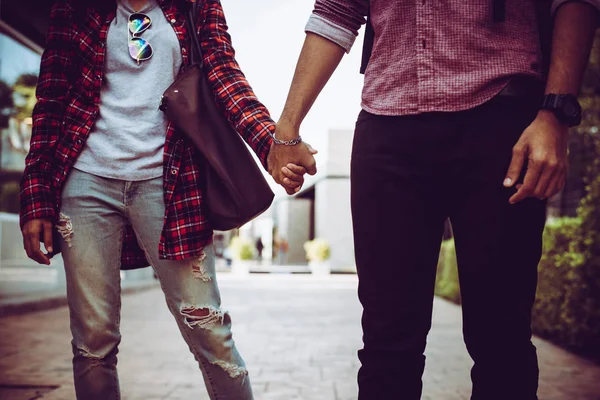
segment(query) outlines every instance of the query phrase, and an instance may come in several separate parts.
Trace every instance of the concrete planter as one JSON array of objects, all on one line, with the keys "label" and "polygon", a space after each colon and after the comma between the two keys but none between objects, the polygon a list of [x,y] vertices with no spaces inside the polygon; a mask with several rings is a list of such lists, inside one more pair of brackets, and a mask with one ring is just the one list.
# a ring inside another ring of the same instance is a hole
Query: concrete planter
[{"label": "concrete planter", "polygon": [[326,260],[324,261],[309,261],[308,265],[312,275],[317,276],[327,276],[331,274],[331,268],[330,263]]},{"label": "concrete planter", "polygon": [[243,260],[235,260],[232,262],[231,269],[231,273],[237,275],[246,276],[244,275],[249,275],[250,271],[250,267],[252,263],[251,261]]}]

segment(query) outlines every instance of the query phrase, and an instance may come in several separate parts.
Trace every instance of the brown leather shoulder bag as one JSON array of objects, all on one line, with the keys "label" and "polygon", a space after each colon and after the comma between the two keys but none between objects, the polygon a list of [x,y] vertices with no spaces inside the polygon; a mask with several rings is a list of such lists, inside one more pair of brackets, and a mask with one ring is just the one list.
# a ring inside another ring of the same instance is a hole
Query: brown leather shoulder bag
[{"label": "brown leather shoulder bag", "polygon": [[198,12],[198,0],[186,10],[188,29],[191,41],[191,61],[189,66],[164,93],[161,108],[180,131],[190,138],[204,158],[205,176],[204,198],[207,204],[208,218],[213,229],[224,231],[240,227],[265,211],[272,203],[274,195],[257,164],[240,136],[232,127],[216,103],[216,99],[202,62],[202,53],[195,22]]}]

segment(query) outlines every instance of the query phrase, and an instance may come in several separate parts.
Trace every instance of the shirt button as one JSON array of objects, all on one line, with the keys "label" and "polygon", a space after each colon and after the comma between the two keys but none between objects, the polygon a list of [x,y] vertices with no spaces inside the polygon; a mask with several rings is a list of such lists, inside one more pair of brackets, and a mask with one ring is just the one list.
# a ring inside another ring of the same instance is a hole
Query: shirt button
[{"label": "shirt button", "polygon": [[187,52],[187,49],[186,48],[182,48],[182,52],[185,53]]},{"label": "shirt button", "polygon": [[76,142],[77,145],[81,145],[82,144],[82,140],[81,139],[77,139]]},{"label": "shirt button", "polygon": [[174,18],[169,21],[173,24],[174,24],[178,21]]},{"label": "shirt button", "polygon": [[178,169],[175,168],[171,169],[171,173],[172,175],[176,175],[178,171],[176,170]]}]

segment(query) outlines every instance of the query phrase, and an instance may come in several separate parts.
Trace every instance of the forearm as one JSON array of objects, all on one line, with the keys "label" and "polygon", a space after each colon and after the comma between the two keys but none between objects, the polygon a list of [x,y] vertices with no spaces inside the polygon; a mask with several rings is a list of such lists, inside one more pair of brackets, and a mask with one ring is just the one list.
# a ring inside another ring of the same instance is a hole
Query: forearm
[{"label": "forearm", "polygon": [[588,60],[598,21],[598,10],[588,3],[578,2],[572,2],[563,5],[557,10],[554,23],[551,62],[546,89],[546,93],[572,94],[577,95],[579,91],[583,76]]},{"label": "forearm", "polygon": [[[278,125],[284,125],[289,127],[287,135],[297,134],[301,123],[307,114],[325,85],[339,64],[345,51],[343,48],[331,41],[313,33],[307,33],[305,41],[298,61],[289,93]],[[281,137],[278,139],[290,139],[290,137]]]}]

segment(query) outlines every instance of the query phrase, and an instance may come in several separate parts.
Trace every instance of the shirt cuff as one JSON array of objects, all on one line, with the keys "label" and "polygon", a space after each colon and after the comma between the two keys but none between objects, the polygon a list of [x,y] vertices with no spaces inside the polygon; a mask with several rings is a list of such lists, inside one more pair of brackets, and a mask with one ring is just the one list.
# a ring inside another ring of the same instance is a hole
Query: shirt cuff
[{"label": "shirt cuff", "polygon": [[553,0],[552,5],[552,15],[554,16],[558,8],[564,4],[570,2],[582,2],[587,3],[593,6],[596,10],[600,12],[600,0]]},{"label": "shirt cuff", "polygon": [[337,44],[341,47],[348,53],[349,53],[356,39],[356,35],[351,31],[324,18],[316,14],[312,14],[305,28],[305,32],[311,32],[323,37]]}]

